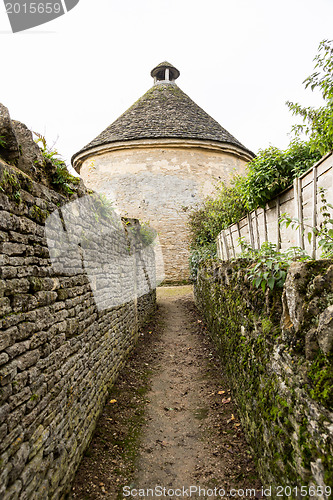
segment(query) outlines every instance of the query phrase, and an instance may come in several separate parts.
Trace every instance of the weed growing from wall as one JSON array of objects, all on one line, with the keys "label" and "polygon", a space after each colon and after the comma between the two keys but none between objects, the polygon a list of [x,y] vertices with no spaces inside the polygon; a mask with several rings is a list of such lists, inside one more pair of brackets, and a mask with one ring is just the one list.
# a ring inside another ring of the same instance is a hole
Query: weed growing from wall
[{"label": "weed growing from wall", "polygon": [[47,146],[45,137],[38,133],[34,132],[34,133],[37,138],[35,141],[39,145],[42,154],[45,160],[45,167],[48,159],[55,168],[51,179],[52,184],[61,188],[63,192],[69,195],[74,194],[73,187],[80,182],[80,178],[74,176],[69,173],[65,162],[61,159],[59,154],[57,150],[53,150]]},{"label": "weed growing from wall", "polygon": [[21,186],[19,181],[16,176],[12,175],[9,171],[3,170],[2,176],[0,180],[0,192],[7,194],[7,196],[14,200],[18,205],[21,201]]},{"label": "weed growing from wall", "polygon": [[289,266],[294,260],[306,260],[310,258],[305,251],[298,247],[292,247],[283,252],[277,250],[277,245],[269,242],[264,242],[261,246],[260,250],[253,249],[243,238],[239,238],[239,243],[242,249],[242,253],[237,257],[249,259],[249,265],[247,271],[247,277],[251,280],[253,285],[257,288],[261,287],[264,293],[268,287],[272,290],[275,288],[282,288],[284,284]]}]

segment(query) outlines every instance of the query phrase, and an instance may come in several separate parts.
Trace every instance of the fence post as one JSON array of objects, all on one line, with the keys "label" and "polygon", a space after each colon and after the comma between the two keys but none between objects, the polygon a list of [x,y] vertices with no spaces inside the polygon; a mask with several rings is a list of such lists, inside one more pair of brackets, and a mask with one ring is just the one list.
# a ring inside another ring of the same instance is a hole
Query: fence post
[{"label": "fence post", "polygon": [[265,211],[263,211],[264,217],[264,226],[265,238],[265,242],[269,241],[268,240],[268,234],[267,223],[266,206],[265,206],[263,210]]},{"label": "fence post", "polygon": [[[238,238],[239,239],[237,240],[240,241],[241,235],[239,222],[235,223],[237,224]],[[239,242],[238,243],[238,246],[240,246]],[[242,247],[241,250],[242,252]]]},{"label": "fence post", "polygon": [[217,257],[222,260],[224,260],[223,257],[223,251],[221,243],[220,234],[221,233],[219,233],[216,240],[217,248]]},{"label": "fence post", "polygon": [[294,192],[295,208],[296,218],[297,218],[299,222],[298,239],[298,246],[300,246],[303,250],[304,248],[304,230],[303,217],[302,194],[301,180],[300,178],[296,178],[295,180],[294,178]]},{"label": "fence post", "polygon": [[258,218],[257,209],[255,209],[255,214],[256,228],[257,244],[257,248],[260,249],[260,237],[258,223]]},{"label": "fence post", "polygon": [[229,232],[231,244],[231,248],[232,248],[234,259],[236,256],[236,254],[234,246],[233,238],[231,228],[231,226],[229,226]]},{"label": "fence post", "polygon": [[241,238],[241,235],[239,222],[235,223],[237,224],[238,237]]},{"label": "fence post", "polygon": [[279,221],[280,217],[280,198],[281,197],[277,196],[276,201],[276,207],[277,225],[277,250],[279,251],[281,247],[281,240],[280,225]]},{"label": "fence post", "polygon": [[254,239],[253,229],[251,217],[250,213],[248,213],[247,216],[248,224],[249,228],[250,242],[251,246],[253,249],[255,248]]},{"label": "fence post", "polygon": [[[316,229],[317,223],[317,166],[313,166],[313,190],[312,194],[313,198],[313,203],[312,222],[312,227]],[[316,247],[317,239],[316,235],[312,232],[312,258],[315,259],[316,257]]]},{"label": "fence post", "polygon": [[222,234],[224,243],[226,251],[227,260],[230,260],[230,257],[229,250],[226,238],[225,231],[224,229],[222,232]]}]

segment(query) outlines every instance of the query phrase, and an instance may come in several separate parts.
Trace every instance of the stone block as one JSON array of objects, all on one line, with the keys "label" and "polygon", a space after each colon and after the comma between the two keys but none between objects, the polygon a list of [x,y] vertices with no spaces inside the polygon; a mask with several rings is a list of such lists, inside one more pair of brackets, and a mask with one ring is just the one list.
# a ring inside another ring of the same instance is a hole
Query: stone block
[{"label": "stone block", "polygon": [[11,461],[12,467],[12,468],[9,474],[9,482],[13,482],[20,478],[20,476],[23,470],[30,452],[30,447],[29,443],[25,442],[23,442],[16,454],[13,457]]},{"label": "stone block", "polygon": [[9,414],[10,410],[9,404],[7,403],[6,403],[0,407],[0,424],[2,424],[6,419]]},{"label": "stone block", "polygon": [[[0,300],[0,317],[5,315],[10,314],[11,310],[10,301],[8,297],[1,297]],[[0,343],[1,345],[1,340]],[[1,351],[1,347],[0,349]]]},{"label": "stone block", "polygon": [[13,296],[12,303],[12,308],[14,312],[23,312],[28,311],[34,309],[38,307],[38,303],[37,298],[33,296],[28,294],[16,294]]},{"label": "stone block", "polygon": [[13,360],[8,363],[2,366],[0,370],[0,386],[3,385],[3,386],[13,381],[13,380],[17,374],[17,360]]},{"label": "stone block", "polygon": [[320,314],[317,332],[317,337],[319,346],[326,356],[333,352],[333,305],[331,305]]},{"label": "stone block", "polygon": [[40,357],[40,354],[38,349],[37,349],[30,351],[17,358],[16,362],[18,370],[22,371],[36,364]]},{"label": "stone block", "polygon": [[14,243],[10,242],[5,242],[0,245],[0,248],[1,252],[5,254],[10,256],[13,255],[21,255],[26,252],[26,248],[27,248],[25,244]]},{"label": "stone block", "polygon": [[18,500],[20,496],[20,493],[22,489],[22,484],[21,480],[17,480],[6,492],[4,495],[3,500]]},{"label": "stone block", "polygon": [[19,147],[12,120],[11,121],[10,115],[8,109],[4,105],[0,103],[0,134],[4,143],[4,146],[0,146],[0,154],[6,161],[11,162],[18,160],[19,156],[20,156]]},{"label": "stone block", "polygon": [[27,341],[16,343],[7,348],[6,352],[11,360],[12,359],[22,354],[28,350],[29,350],[30,346],[30,340],[27,340]]}]

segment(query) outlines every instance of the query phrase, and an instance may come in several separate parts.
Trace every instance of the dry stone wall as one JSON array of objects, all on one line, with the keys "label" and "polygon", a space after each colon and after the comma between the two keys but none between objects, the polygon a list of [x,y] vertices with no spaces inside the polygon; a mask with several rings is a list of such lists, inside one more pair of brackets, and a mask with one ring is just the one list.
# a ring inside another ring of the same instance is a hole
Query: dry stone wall
[{"label": "dry stone wall", "polygon": [[[154,253],[139,239],[140,228],[135,221],[126,221],[118,231],[101,202],[94,205],[96,222],[111,229],[101,241],[88,237],[73,249],[65,247],[63,253],[50,255],[45,229],[50,214],[59,212],[59,220],[66,225],[66,216],[58,209],[68,206],[70,201],[75,209],[84,197],[90,196],[82,184],[70,184],[74,194],[65,195],[60,185],[51,186],[49,170],[53,166],[36,155],[24,155],[25,151],[31,152],[35,146],[25,127],[21,126],[27,136],[27,141],[15,144],[15,126],[7,119],[6,127],[13,127],[11,149],[6,159],[11,165],[0,159],[0,437],[0,498],[4,500],[15,499],[59,499],[70,487],[71,481],[84,451],[90,440],[98,417],[111,386],[137,339],[139,328],[155,308]],[[95,255],[94,264],[98,269],[96,280],[87,267],[81,265],[81,257],[89,251]],[[111,277],[114,285],[125,292],[126,300],[116,302],[108,293]],[[122,254],[121,272],[117,272],[116,266],[106,267],[105,258]],[[73,243],[73,228],[64,227],[65,236]],[[104,302],[96,299],[96,290],[104,292]],[[37,178],[40,171],[38,183],[26,172],[30,169]],[[65,254],[67,265],[60,265]],[[88,224],[87,232],[92,231],[92,226]],[[6,153],[0,150],[3,159]]]},{"label": "dry stone wall", "polygon": [[206,319],[212,336],[217,346],[232,387],[232,395],[238,404],[239,414],[249,442],[255,453],[261,478],[270,498],[313,499],[328,500],[333,490],[333,365],[333,261],[294,262],[290,268],[284,288],[263,293],[261,289],[253,288],[246,274],[247,261],[240,259],[234,262],[209,261],[200,267],[195,285],[196,302]]}]

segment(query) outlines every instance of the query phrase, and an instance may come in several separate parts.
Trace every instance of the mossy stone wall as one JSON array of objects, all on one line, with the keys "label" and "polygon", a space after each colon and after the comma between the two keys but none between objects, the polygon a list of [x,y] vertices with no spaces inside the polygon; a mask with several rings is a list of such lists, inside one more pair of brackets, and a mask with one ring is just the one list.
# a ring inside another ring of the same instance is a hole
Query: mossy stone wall
[{"label": "mossy stone wall", "polygon": [[[57,271],[52,263],[45,231],[45,222],[49,215],[67,204],[89,194],[81,183],[76,192],[69,196],[35,180],[17,167],[6,163],[0,159],[0,441],[0,498],[4,500],[25,499],[60,499],[70,488],[75,471],[90,440],[110,387],[113,383],[138,337],[138,329],[155,308],[155,288],[136,299],[131,292],[134,282],[137,289],[143,290],[146,269],[139,268],[129,257],[130,273],[125,270],[121,277],[115,272],[114,284],[129,297],[124,303],[103,309],[97,308],[91,282],[84,268],[76,273],[75,266],[78,262],[65,250],[63,266]],[[126,232],[106,232],[103,250],[108,246],[130,251],[133,242]],[[145,248],[144,260],[152,278],[154,254]],[[100,223],[106,229],[110,221],[97,214]],[[92,237],[90,241],[97,247],[96,252],[100,252],[100,247]],[[103,278],[104,269],[101,264],[99,279]],[[70,267],[74,263],[74,272]]]},{"label": "mossy stone wall", "polygon": [[[196,303],[206,319],[211,335],[216,344],[232,388],[233,395],[239,407],[239,412],[248,440],[254,451],[262,481],[266,486],[272,486],[272,498],[281,498],[277,493],[277,486],[290,486],[294,488],[289,496],[282,494],[282,498],[309,498],[330,499],[329,487],[333,488],[333,419],[332,320],[331,307],[333,295],[333,261],[294,262],[289,271],[284,290],[266,291],[254,288],[246,277],[247,261],[239,260],[233,263],[207,262],[200,267],[195,284]],[[304,487],[302,496],[300,486]]]}]

